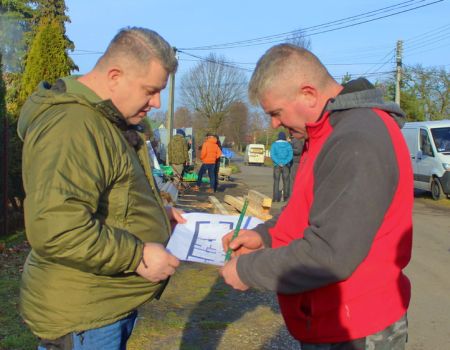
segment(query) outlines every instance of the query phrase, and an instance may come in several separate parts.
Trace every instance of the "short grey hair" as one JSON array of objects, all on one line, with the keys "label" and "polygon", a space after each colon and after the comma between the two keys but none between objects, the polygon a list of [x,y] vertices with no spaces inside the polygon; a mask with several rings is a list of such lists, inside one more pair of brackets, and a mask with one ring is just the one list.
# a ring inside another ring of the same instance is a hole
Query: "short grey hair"
[{"label": "short grey hair", "polygon": [[176,58],[175,51],[167,41],[156,32],[149,29],[137,27],[127,27],[120,30],[117,35],[113,38],[104,54],[96,64],[99,66],[113,58],[122,57],[133,59],[141,64],[148,64],[149,61],[156,59],[161,63],[168,73],[175,73],[178,66],[178,62]]},{"label": "short grey hair", "polygon": [[328,83],[334,80],[325,67],[315,55],[306,49],[292,44],[279,44],[270,48],[258,61],[249,83],[248,93],[250,102],[256,105],[259,104],[260,99],[267,89],[271,87],[273,83],[284,79],[288,85],[290,80],[301,77],[303,81],[309,81],[319,87],[323,87]]}]

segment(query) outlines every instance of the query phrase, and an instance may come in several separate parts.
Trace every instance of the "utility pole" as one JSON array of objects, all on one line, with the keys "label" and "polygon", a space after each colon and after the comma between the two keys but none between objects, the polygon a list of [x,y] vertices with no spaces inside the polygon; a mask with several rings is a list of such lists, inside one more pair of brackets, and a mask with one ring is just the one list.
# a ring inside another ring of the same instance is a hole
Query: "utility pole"
[{"label": "utility pole", "polygon": [[[169,157],[168,146],[172,139],[172,131],[174,123],[174,101],[175,79],[175,73],[171,73],[169,79],[169,101],[168,105],[167,126],[167,137],[166,160],[166,164],[169,165]],[[175,47],[173,49],[176,54],[177,50]]]},{"label": "utility pole", "polygon": [[402,68],[402,59],[403,45],[403,41],[398,39],[397,43],[396,52],[396,75],[395,96],[395,103],[397,103],[400,107],[400,87]]}]

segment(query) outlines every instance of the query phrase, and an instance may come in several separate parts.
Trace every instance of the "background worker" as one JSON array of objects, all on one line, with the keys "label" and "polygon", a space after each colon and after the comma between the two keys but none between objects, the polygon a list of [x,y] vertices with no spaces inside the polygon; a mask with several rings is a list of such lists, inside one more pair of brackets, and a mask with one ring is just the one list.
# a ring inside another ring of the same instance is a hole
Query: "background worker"
[{"label": "background worker", "polygon": [[169,276],[173,274],[180,261],[165,249],[174,222],[185,222],[178,210],[164,206],[153,180],[144,136],[136,131],[137,126],[152,108],[160,108],[160,93],[166,86],[168,75],[177,70],[177,61],[172,48],[162,37],[152,30],[132,27],[120,30],[92,70],[82,77],[71,76],[60,79],[53,85],[43,82],[23,106],[18,123],[18,132],[23,141],[23,178],[26,195],[25,204],[26,236],[32,248],[24,267],[21,286],[20,311],[26,323],[40,340],[39,349],[125,349],[137,316],[137,307],[161,294]]},{"label": "background worker", "polygon": [[280,177],[282,178],[283,186],[283,191],[282,189],[283,197],[283,201],[287,201],[289,197],[290,193],[290,167],[292,162],[293,156],[293,152],[291,144],[286,140],[286,134],[283,132],[279,132],[278,138],[271,146],[270,153],[273,164],[273,202],[280,202],[281,198],[281,194],[279,186],[280,182]]},{"label": "background worker", "polygon": [[304,140],[292,137],[290,141],[292,147],[293,153],[292,166],[291,164],[290,169],[291,189],[293,186],[294,182],[297,171],[299,166],[301,154],[302,154],[304,144]]},{"label": "background worker", "polygon": [[176,173],[178,175],[183,178],[185,166],[187,166],[189,162],[188,145],[185,136],[186,136],[184,130],[180,129],[176,129],[176,134],[171,140],[168,146],[169,158],[169,163],[172,167]]},{"label": "background worker", "polygon": [[201,157],[202,164],[199,170],[198,175],[197,184],[193,188],[194,191],[199,191],[202,181],[203,175],[207,170],[210,182],[210,188],[206,191],[209,193],[213,193],[215,184],[215,174],[216,162],[220,157],[222,153],[217,143],[217,138],[213,135],[208,133],[206,136],[206,139],[201,148]]},{"label": "background worker", "polygon": [[[218,157],[215,164],[215,179],[214,188],[214,192],[217,192],[219,183],[219,179],[220,161],[221,157],[219,155],[219,159]],[[222,144],[221,144],[219,136],[216,134],[214,136],[216,139],[217,143],[222,155]]]},{"label": "background worker", "polygon": [[252,230],[242,230],[237,238],[230,243],[231,233],[224,237],[224,248],[232,247],[237,255],[223,267],[222,273],[226,282],[238,290],[259,287],[277,292],[281,311],[289,331],[301,344],[302,350],[345,349],[404,349],[407,336],[406,314],[411,296],[411,285],[403,270],[410,261],[412,242],[413,179],[409,153],[400,129],[405,116],[396,103],[384,103],[381,92],[365,79],[357,79],[342,86],[333,79],[318,58],[310,52],[295,45],[283,44],[270,48],[258,62],[249,85],[250,101],[260,104],[269,117],[274,128],[285,126],[293,137],[306,139],[305,146],[292,195],[277,220],[259,226]]}]

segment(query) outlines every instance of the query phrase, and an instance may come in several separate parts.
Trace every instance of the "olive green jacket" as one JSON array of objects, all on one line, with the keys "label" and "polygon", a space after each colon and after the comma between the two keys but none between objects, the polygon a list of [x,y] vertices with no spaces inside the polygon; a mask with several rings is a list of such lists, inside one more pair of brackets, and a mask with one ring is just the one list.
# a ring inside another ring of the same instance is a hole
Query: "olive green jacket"
[{"label": "olive green jacket", "polygon": [[188,147],[186,141],[182,135],[176,134],[172,139],[168,146],[169,158],[169,163],[172,164],[178,165],[182,164],[186,164],[189,160]]},{"label": "olive green jacket", "polygon": [[151,283],[134,272],[141,261],[143,242],[167,243],[170,233],[170,223],[153,180],[145,145],[136,151],[126,140],[120,128],[124,120],[120,113],[109,100],[103,101],[92,91],[72,77],[59,80],[56,88],[42,82],[37,91],[25,102],[18,124],[18,134],[24,140],[23,157],[23,178],[26,195],[25,204],[25,217],[26,233],[32,249],[26,261],[22,278],[20,311],[33,333],[42,338],[54,339],[73,331],[79,331],[104,326],[124,317],[141,304],[153,298],[161,287],[161,283]]}]

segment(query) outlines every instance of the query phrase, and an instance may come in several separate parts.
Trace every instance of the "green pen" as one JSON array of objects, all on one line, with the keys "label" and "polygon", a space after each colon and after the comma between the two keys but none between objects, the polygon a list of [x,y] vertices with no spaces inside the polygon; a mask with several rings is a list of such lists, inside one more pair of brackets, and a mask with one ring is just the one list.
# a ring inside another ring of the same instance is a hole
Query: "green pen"
[{"label": "green pen", "polygon": [[[246,210],[248,205],[248,199],[245,199],[243,207],[241,212],[236,226],[231,240],[230,243],[237,237],[241,227],[243,219],[245,215]],[[225,262],[229,261],[233,250],[230,248],[228,248],[225,258]]]}]

